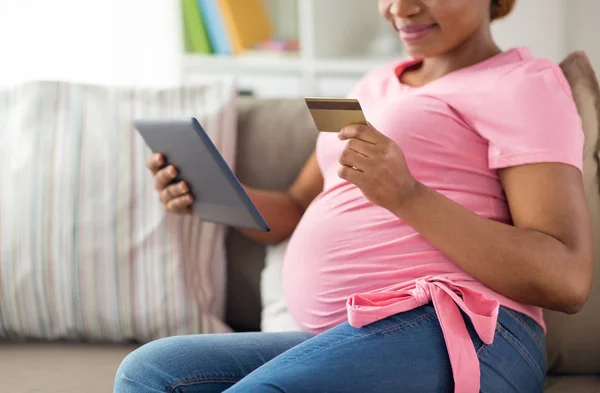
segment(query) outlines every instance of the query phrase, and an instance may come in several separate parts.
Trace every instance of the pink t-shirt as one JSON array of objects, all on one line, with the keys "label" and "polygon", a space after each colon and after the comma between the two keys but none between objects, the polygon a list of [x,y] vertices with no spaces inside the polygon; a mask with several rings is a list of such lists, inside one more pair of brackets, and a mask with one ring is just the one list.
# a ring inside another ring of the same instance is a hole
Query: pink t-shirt
[{"label": "pink t-shirt", "polygon": [[[511,223],[511,216],[497,171],[501,168],[539,162],[560,162],[582,168],[583,133],[580,119],[568,84],[559,67],[550,61],[533,58],[527,49],[520,48],[508,51],[473,66],[451,73],[420,88],[403,85],[398,77],[406,67],[415,64],[414,60],[398,61],[379,67],[365,76],[350,95],[360,101],[368,121],[378,130],[396,142],[404,151],[410,171],[416,179],[479,215],[505,223]],[[528,315],[545,328],[541,309],[513,301],[484,286],[443,255],[422,236],[390,212],[369,202],[356,186],[338,177],[339,157],[345,146],[336,134],[321,133],[316,148],[318,162],[324,178],[324,189],[308,208],[290,240],[284,263],[283,285],[289,310],[296,321],[304,330],[319,333],[346,321],[357,328],[391,315],[433,302],[444,332],[456,383],[465,392],[478,391],[479,385],[477,357],[459,312],[458,306],[469,316],[482,340],[488,344],[493,341],[499,304]]]}]

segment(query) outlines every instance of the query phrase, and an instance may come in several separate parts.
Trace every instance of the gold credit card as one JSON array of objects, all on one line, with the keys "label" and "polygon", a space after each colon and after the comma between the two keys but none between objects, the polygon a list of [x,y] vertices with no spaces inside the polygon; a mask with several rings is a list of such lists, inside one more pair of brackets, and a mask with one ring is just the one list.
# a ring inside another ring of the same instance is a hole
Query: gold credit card
[{"label": "gold credit card", "polygon": [[318,131],[325,132],[339,132],[345,127],[352,124],[368,124],[359,102],[357,99],[335,98],[305,97],[305,100]]}]

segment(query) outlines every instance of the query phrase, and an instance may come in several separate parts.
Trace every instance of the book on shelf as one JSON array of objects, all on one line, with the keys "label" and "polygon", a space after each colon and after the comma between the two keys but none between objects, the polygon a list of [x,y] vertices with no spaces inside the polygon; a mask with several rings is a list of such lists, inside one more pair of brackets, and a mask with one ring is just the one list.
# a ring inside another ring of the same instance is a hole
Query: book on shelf
[{"label": "book on shelf", "polygon": [[231,55],[248,54],[245,52],[253,52],[257,54],[278,54],[284,56],[297,51],[297,40],[281,40],[273,38],[273,29],[265,0],[181,0],[183,13],[183,20],[185,39],[185,47],[187,52],[204,54]]},{"label": "book on shelf", "polygon": [[206,30],[215,54],[222,55],[229,55],[233,53],[232,48],[228,34],[227,28],[224,21],[222,13],[217,0],[197,0],[199,9],[204,19]]},{"label": "book on shelf", "polygon": [[206,30],[204,21],[198,6],[197,0],[181,0],[181,4],[183,21],[184,36],[185,48],[187,52],[203,54],[207,54],[214,53]]},{"label": "book on shelf", "polygon": [[264,0],[218,0],[228,31],[234,53],[238,54],[247,49],[253,48],[258,44],[264,41],[271,39],[273,35],[271,23]]}]

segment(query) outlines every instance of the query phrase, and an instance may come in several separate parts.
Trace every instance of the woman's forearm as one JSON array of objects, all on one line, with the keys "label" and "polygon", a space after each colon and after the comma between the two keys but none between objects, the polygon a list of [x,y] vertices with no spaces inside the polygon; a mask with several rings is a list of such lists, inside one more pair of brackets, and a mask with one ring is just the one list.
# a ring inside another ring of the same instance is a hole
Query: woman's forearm
[{"label": "woman's forearm", "polygon": [[246,191],[271,228],[271,232],[267,233],[250,230],[241,230],[246,236],[262,244],[273,244],[282,241],[291,236],[305,211],[311,203],[323,189],[323,178],[317,161],[316,154],[313,152],[291,186],[286,191],[266,191],[244,186]]},{"label": "woman's forearm", "polygon": [[270,191],[254,189],[246,186],[244,188],[255,205],[271,228],[271,232],[264,232],[246,229],[239,229],[244,235],[257,242],[263,244],[275,244],[289,237],[293,232],[303,214],[303,210],[296,202],[287,191]]},{"label": "woman's forearm", "polygon": [[411,226],[470,275],[498,293],[520,302],[546,308],[567,312],[576,312],[581,306],[582,301],[579,295],[576,280],[569,280],[573,275],[565,274],[569,269],[577,269],[576,257],[563,242],[551,236],[537,231],[518,228],[481,217],[456,203],[438,192],[421,184],[417,184],[414,192],[404,201],[398,211],[394,212],[397,216]]}]

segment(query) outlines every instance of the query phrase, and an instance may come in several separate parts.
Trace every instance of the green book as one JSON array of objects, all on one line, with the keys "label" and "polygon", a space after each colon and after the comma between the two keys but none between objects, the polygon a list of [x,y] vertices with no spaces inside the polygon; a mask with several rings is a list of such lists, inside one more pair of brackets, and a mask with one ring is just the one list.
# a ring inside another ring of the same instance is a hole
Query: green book
[{"label": "green book", "polygon": [[186,52],[205,54],[211,54],[213,51],[208,36],[203,19],[196,0],[181,0],[181,4],[184,30],[185,48]]}]

